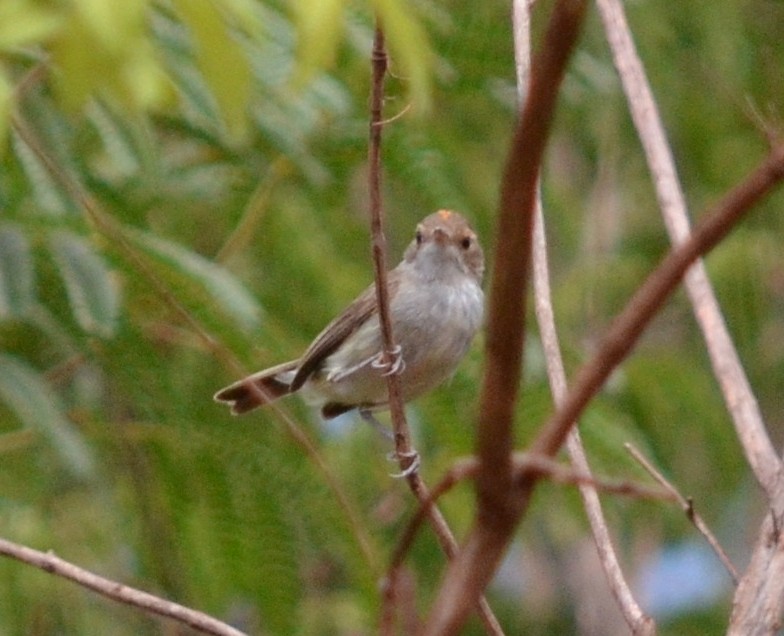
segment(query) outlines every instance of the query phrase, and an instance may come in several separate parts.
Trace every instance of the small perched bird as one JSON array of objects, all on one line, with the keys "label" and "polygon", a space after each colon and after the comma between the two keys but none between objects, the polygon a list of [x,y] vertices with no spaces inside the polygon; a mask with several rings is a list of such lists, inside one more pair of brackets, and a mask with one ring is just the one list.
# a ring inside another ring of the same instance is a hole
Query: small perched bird
[{"label": "small perched bird", "polygon": [[301,358],[257,372],[218,391],[213,399],[230,404],[232,414],[242,414],[300,389],[308,400],[319,405],[323,418],[330,419],[357,407],[363,414],[388,406],[387,373],[399,373],[403,400],[407,402],[433,389],[454,373],[482,322],[484,301],[481,286],[484,268],[484,256],[476,234],[460,214],[445,209],[427,216],[417,227],[414,239],[406,250],[403,261],[388,273],[390,317],[397,348],[395,359],[387,365],[384,354],[375,287],[371,285],[362,293],[317,336]]}]

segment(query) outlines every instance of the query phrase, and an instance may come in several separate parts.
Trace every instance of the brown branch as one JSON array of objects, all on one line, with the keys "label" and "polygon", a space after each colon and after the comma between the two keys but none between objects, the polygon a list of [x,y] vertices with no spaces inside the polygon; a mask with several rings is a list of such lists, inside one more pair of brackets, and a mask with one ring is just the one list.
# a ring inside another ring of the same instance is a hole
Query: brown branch
[{"label": "brown branch", "polygon": [[[371,112],[369,138],[369,184],[372,248],[379,316],[386,362],[391,362],[395,349],[395,344],[389,312],[389,299],[387,285],[386,252],[386,241],[383,230],[383,209],[381,193],[381,135],[383,127],[384,78],[387,68],[387,58],[382,27],[376,25],[372,54],[372,83],[370,105]],[[392,421],[396,454],[402,470],[404,474],[416,459],[404,413],[398,374],[387,374],[390,410]],[[428,506],[428,519],[443,550],[450,560],[456,556],[458,546],[453,534],[441,512],[435,506]],[[477,603],[478,613],[488,634],[503,635],[501,627],[484,597],[479,597]],[[419,502],[427,501],[430,497],[429,491],[417,470],[405,474],[409,487]],[[389,580],[389,593],[383,596],[384,603],[394,603],[395,580]],[[391,610],[386,605],[381,614],[387,618]]]},{"label": "brown branch", "polygon": [[630,443],[625,443],[625,448],[636,461],[664,488],[671,494],[673,500],[677,501],[688,519],[703,536],[720,559],[732,578],[735,585],[739,584],[739,576],[735,567],[708,526],[694,508],[693,500],[682,495],[670,481],[666,479],[640,451]]},{"label": "brown branch", "polygon": [[[372,53],[372,78],[370,104],[369,148],[368,152],[370,216],[373,259],[379,320],[384,348],[382,361],[391,366],[395,353],[395,343],[389,308],[389,297],[387,285],[386,240],[384,232],[384,216],[381,192],[381,142],[384,93],[384,80],[388,63],[383,30],[378,25],[375,30]],[[389,373],[387,377],[390,409],[397,457],[404,472],[415,460],[412,454],[413,449],[405,417],[398,373]]]},{"label": "brown branch", "polygon": [[501,190],[496,258],[490,292],[486,346],[486,368],[483,381],[477,445],[481,466],[477,480],[478,510],[476,524],[458,558],[448,567],[425,629],[426,634],[453,634],[459,631],[471,607],[493,575],[527,499],[518,497],[512,486],[512,426],[523,358],[525,297],[529,274],[533,214],[540,166],[552,119],[559,87],[582,24],[587,2],[583,0],[561,0],[555,5],[540,53],[535,63],[530,92],[514,135],[504,172]]},{"label": "brown branch", "polygon": [[[513,458],[514,480],[524,478],[534,473],[541,477],[545,477],[554,483],[581,486],[589,485],[594,491],[598,490],[610,494],[649,499],[673,499],[671,492],[649,488],[645,486],[627,481],[613,481],[598,479],[592,475],[562,464],[549,457],[539,456],[517,452]],[[400,538],[390,561],[389,572],[393,572],[400,567],[430,509],[439,499],[461,481],[477,477],[481,464],[476,456],[457,460],[431,491],[427,500],[421,502],[417,512],[409,521],[403,534]],[[395,574],[388,574],[391,579]]]},{"label": "brown branch", "polygon": [[525,301],[529,275],[533,219],[540,166],[555,107],[558,90],[581,25],[586,5],[583,1],[562,0],[555,7],[540,57],[535,64],[530,93],[514,136],[502,179],[495,265],[491,283],[486,341],[486,368],[483,380],[478,436],[478,454],[484,467],[478,478],[480,514],[487,514],[504,524],[505,509],[511,486],[511,454],[513,446],[512,425],[521,374],[525,328]]},{"label": "brown branch", "polygon": [[[704,338],[714,371],[743,449],[756,478],[775,507],[780,520],[784,520],[784,485],[781,480],[784,467],[768,436],[758,405],[733,344],[701,260],[691,268],[685,278],[685,287]],[[636,51],[620,0],[598,0],[597,4],[632,116],[644,149],[659,203],[671,241],[677,243],[685,241],[690,233],[687,208],[660,116],[642,64]]]},{"label": "brown branch", "polygon": [[92,573],[58,557],[51,552],[42,552],[0,538],[0,554],[39,568],[54,575],[70,580],[84,587],[115,601],[138,608],[151,613],[168,618],[189,626],[201,632],[218,636],[243,636],[243,632],[204,613],[178,604]]}]

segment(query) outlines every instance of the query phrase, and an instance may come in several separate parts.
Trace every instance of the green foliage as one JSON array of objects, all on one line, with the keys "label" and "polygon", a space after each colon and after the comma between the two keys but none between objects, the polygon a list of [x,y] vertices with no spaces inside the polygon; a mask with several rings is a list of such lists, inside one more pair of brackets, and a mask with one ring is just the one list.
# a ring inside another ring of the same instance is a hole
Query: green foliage
[{"label": "green foliage", "polygon": [[12,410],[24,427],[41,431],[67,468],[77,477],[85,478],[90,477],[94,470],[90,451],[82,437],[73,429],[65,414],[64,408],[57,395],[53,393],[36,372],[25,363],[9,355],[0,355],[0,395],[4,403]]},{"label": "green foliage", "polygon": [[[322,427],[296,398],[283,406],[313,442],[334,483],[280,417],[268,410],[236,421],[209,399],[216,389],[248,370],[295,357],[334,313],[371,281],[366,215],[367,98],[374,10],[383,20],[392,57],[385,116],[404,115],[384,127],[384,187],[391,260],[398,259],[416,221],[437,207],[457,207],[474,221],[492,262],[493,219],[502,164],[516,110],[509,13],[503,3],[324,2],[266,3],[244,0],[109,3],[97,0],[50,3],[10,0],[0,6],[0,364],[0,535],[58,554],[115,579],[149,589],[228,619],[252,633],[344,634],[373,632],[378,620],[378,580],[413,505],[403,485],[388,479],[387,444],[357,422]],[[567,79],[543,182],[557,318],[569,373],[590,356],[597,338],[667,247],[648,178],[597,20],[591,20]],[[628,9],[695,213],[735,183],[765,150],[746,103],[765,115],[783,96],[780,8],[758,0],[745,6],[632,4]],[[684,297],[673,300],[582,422],[583,437],[598,473],[620,479],[648,480],[621,449],[628,440],[644,450],[720,528],[744,528],[748,509],[725,502],[748,499],[749,480]],[[780,194],[769,201],[707,260],[728,320],[773,433],[782,429],[782,299]],[[572,633],[579,605],[569,565],[586,531],[577,496],[568,487],[548,486],[538,497],[491,599],[509,633]],[[157,634],[162,625],[17,564],[0,561],[0,633]],[[471,452],[483,353],[479,340],[450,383],[408,408],[428,481],[438,479],[457,457]],[[692,535],[688,522],[664,503],[604,498],[632,575],[643,551]],[[517,436],[524,445],[552,410],[541,352],[531,335]],[[426,531],[408,558],[423,609],[434,591],[445,560]],[[442,508],[458,535],[467,531],[473,515],[471,490],[463,485],[444,499]],[[726,607],[663,624],[662,634],[714,622]],[[741,552],[747,538],[734,531],[730,546]]]}]

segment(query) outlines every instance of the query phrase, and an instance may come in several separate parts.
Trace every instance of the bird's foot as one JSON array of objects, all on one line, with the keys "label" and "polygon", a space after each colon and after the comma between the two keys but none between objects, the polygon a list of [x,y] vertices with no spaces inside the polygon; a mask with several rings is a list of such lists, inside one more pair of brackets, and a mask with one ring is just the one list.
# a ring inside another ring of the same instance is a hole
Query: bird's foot
[{"label": "bird's foot", "polygon": [[392,451],[386,456],[389,461],[400,463],[407,460],[410,463],[404,469],[397,473],[390,473],[390,477],[397,479],[401,479],[406,478],[417,472],[421,465],[421,459],[419,453],[414,448],[409,451],[405,452]]},{"label": "bird's foot", "polygon": [[383,370],[382,375],[385,377],[394,374],[401,374],[405,369],[405,362],[402,356],[402,348],[398,343],[392,351],[388,352],[381,351],[372,359],[371,366],[376,369]]}]

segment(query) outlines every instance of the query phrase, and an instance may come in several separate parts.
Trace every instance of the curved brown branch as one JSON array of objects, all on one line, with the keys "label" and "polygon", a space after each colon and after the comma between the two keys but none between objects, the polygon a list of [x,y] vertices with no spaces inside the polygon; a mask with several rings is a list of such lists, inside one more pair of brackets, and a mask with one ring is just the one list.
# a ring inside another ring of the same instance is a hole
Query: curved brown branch
[{"label": "curved brown branch", "polygon": [[145,611],[174,620],[191,627],[203,633],[219,636],[243,636],[243,632],[204,613],[178,604],[92,573],[58,557],[51,552],[42,552],[0,538],[0,554],[39,568],[54,575],[67,579],[117,602],[136,607]]}]

